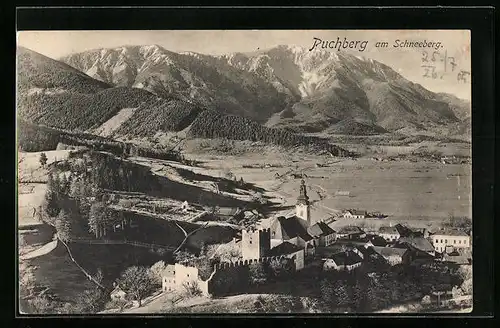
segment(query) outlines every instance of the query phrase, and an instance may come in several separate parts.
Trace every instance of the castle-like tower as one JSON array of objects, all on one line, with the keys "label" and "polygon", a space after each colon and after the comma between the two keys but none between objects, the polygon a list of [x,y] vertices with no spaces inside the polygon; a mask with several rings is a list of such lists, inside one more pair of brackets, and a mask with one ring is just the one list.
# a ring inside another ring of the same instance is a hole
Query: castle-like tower
[{"label": "castle-like tower", "polygon": [[243,260],[252,260],[267,256],[268,253],[271,247],[270,246],[271,234],[269,229],[258,230],[254,229],[255,230],[242,230],[242,245],[241,247]]},{"label": "castle-like tower", "polygon": [[301,182],[299,194],[296,205],[296,216],[300,218],[306,222],[309,227],[311,224],[310,207],[309,198],[307,195],[305,182],[302,178]]}]

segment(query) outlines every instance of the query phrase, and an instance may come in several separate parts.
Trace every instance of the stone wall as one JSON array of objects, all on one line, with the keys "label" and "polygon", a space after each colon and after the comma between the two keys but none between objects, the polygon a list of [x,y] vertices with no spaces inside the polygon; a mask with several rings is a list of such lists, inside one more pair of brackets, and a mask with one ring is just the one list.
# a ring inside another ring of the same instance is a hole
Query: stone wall
[{"label": "stone wall", "polygon": [[[268,257],[264,257],[252,260],[244,260],[231,263],[220,263],[215,266],[214,271],[209,279],[201,283],[206,284],[207,294],[214,296],[221,296],[234,293],[241,293],[246,291],[249,286],[250,280],[250,273],[249,266],[254,263],[268,263],[276,259],[278,260],[286,258],[291,258],[295,253],[294,254]],[[296,267],[294,260],[294,268]]]}]

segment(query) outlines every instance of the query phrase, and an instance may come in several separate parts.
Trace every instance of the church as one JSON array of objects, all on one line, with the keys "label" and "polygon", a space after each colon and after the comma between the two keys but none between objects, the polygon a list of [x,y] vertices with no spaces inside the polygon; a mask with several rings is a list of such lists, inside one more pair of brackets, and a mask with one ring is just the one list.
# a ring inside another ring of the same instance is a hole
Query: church
[{"label": "church", "polygon": [[316,246],[327,246],[331,244],[335,241],[335,231],[321,220],[316,221],[311,218],[311,204],[308,197],[306,188],[305,181],[301,180],[299,195],[295,207],[295,214],[287,217],[282,216],[278,217],[272,222],[270,227],[271,239],[271,247],[274,247],[286,241],[299,247],[304,248],[306,256],[314,255]]}]

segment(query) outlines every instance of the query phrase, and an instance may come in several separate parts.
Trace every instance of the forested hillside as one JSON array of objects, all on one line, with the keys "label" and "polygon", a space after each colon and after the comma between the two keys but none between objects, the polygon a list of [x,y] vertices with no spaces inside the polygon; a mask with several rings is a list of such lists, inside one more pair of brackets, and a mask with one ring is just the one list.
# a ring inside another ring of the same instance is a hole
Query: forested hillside
[{"label": "forested hillside", "polygon": [[206,138],[224,138],[238,140],[260,141],[286,147],[307,146],[314,146],[321,150],[330,152],[335,156],[346,156],[350,155],[347,151],[337,146],[330,144],[324,139],[296,134],[286,129],[268,128],[250,120],[239,116],[229,115],[224,115],[211,110],[206,110],[199,115],[193,123],[190,130],[191,136]]}]

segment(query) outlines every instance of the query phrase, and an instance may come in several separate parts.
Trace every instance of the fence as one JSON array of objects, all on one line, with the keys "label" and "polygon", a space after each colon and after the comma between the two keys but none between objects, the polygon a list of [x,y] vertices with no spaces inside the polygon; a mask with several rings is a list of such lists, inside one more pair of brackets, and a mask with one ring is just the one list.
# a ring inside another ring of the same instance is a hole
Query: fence
[{"label": "fence", "polygon": [[72,237],[71,242],[79,243],[94,244],[100,244],[121,245],[125,245],[123,244],[134,246],[148,248],[159,248],[169,250],[174,250],[175,248],[171,246],[162,245],[146,243],[139,242],[135,241],[121,240],[111,240],[107,239],[101,240],[97,239],[79,238],[73,238]]}]

